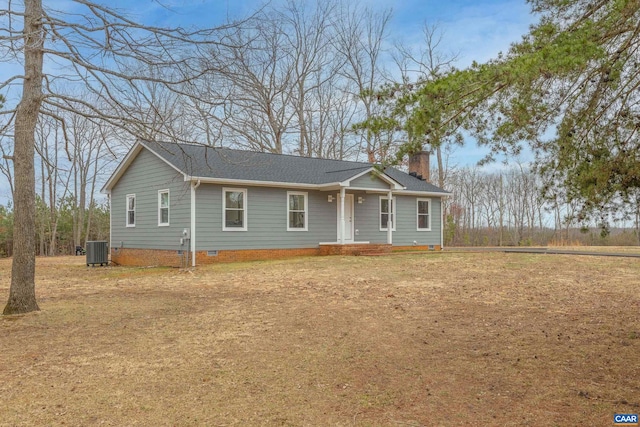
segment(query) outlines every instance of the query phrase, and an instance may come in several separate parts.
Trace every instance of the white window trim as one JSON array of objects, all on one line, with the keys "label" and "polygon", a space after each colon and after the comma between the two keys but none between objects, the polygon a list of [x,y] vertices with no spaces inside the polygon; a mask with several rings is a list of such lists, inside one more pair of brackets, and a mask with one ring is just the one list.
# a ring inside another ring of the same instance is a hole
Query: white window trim
[{"label": "white window trim", "polygon": [[[391,209],[392,217],[392,231],[396,231],[397,215],[393,210],[397,210],[396,197],[392,197]],[[380,227],[379,230],[382,231],[388,231],[388,228],[385,224],[384,228],[380,222],[382,213],[382,200],[388,200],[388,197],[384,196],[379,196],[379,203],[378,222]]]},{"label": "white window trim", "polygon": [[[417,231],[431,231],[432,207],[431,199],[429,198],[417,198],[416,201],[416,223]],[[424,201],[428,202],[428,228],[420,228],[419,225],[419,202],[421,201],[425,202]]]},{"label": "white window trim", "polygon": [[[137,218],[136,212],[137,206],[136,195],[134,194],[128,194],[126,195],[125,216],[125,223],[126,227],[135,227],[135,223]],[[133,224],[129,224],[129,201],[130,197],[134,199],[134,210],[133,208],[134,216],[134,220]]]},{"label": "white window trim", "polygon": [[[286,207],[286,213],[287,231],[308,231],[308,192],[289,191],[287,192]],[[289,226],[290,222],[289,223],[290,208],[289,210],[290,203],[289,199],[291,195],[300,195],[304,196],[304,228],[292,228]]]},{"label": "white window trim", "polygon": [[[247,217],[248,207],[247,188],[237,188],[223,187],[222,192],[222,227],[223,231],[247,231],[248,229]],[[243,227],[226,227],[226,192],[243,192]]]},{"label": "white window trim", "polygon": [[[169,226],[170,224],[170,190],[168,189],[158,190],[158,226]],[[167,193],[168,197],[167,214],[167,222],[162,224],[161,220],[162,216],[161,215],[161,208],[162,210],[161,202],[162,198],[161,197],[163,193]]]}]

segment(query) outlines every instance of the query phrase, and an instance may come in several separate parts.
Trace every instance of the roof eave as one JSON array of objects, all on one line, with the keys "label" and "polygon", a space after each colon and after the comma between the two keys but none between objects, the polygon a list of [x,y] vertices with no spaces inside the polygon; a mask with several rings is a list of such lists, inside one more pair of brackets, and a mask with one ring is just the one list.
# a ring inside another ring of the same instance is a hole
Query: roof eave
[{"label": "roof eave", "polygon": [[283,182],[279,181],[266,181],[242,179],[221,178],[211,177],[189,176],[185,175],[185,181],[200,181],[201,183],[250,186],[269,187],[296,188],[305,189],[316,189],[321,190],[330,189],[334,187],[339,187],[340,183],[336,182],[332,183],[315,184],[307,183]]},{"label": "roof eave", "polygon": [[[389,190],[364,188],[352,188],[343,185],[343,182],[338,182],[319,184],[299,183],[272,181],[264,181],[240,179],[219,178],[192,176],[185,175],[185,181],[199,181],[202,183],[227,185],[246,186],[271,187],[310,189],[314,189],[323,191],[337,190],[343,187],[353,190],[373,192],[378,193],[385,193]],[[453,193],[441,192],[424,191],[406,190],[404,186],[400,189],[393,191],[399,194],[436,197],[442,197],[451,196]]]},{"label": "roof eave", "polygon": [[398,192],[399,194],[408,195],[422,196],[437,197],[448,197],[453,195],[453,193],[447,192],[422,191],[412,190],[404,190]]},{"label": "roof eave", "polygon": [[371,167],[341,182],[340,185],[342,187],[350,187],[350,183],[354,180],[372,172],[376,174],[377,177],[388,184],[393,187],[392,190],[401,190],[407,188],[385,173],[380,171],[373,167]]},{"label": "roof eave", "polygon": [[112,174],[100,190],[100,193],[105,194],[110,193],[113,187],[124,173],[127,169],[133,160],[142,149],[143,147],[140,141],[136,141],[123,160]]},{"label": "roof eave", "polygon": [[143,141],[139,141],[140,144],[156,156],[166,164],[176,171],[181,174],[185,177],[185,180],[187,180],[187,174],[177,166],[172,163],[152,148],[146,143]]}]

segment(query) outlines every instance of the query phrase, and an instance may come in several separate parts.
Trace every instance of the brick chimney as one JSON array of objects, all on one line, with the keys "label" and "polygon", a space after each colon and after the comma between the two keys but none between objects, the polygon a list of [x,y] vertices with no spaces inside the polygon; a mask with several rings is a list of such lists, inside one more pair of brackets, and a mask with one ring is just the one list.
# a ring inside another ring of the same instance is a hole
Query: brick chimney
[{"label": "brick chimney", "polygon": [[419,151],[409,156],[409,172],[412,176],[415,173],[417,177],[428,182],[430,181],[430,165],[429,160],[430,152],[426,151]]}]

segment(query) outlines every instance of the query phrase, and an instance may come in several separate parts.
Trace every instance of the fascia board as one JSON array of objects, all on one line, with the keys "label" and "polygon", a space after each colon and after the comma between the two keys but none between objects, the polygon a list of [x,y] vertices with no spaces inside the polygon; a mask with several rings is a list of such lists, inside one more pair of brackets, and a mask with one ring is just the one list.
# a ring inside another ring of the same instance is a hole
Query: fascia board
[{"label": "fascia board", "polygon": [[339,183],[316,184],[283,182],[236,179],[218,178],[205,177],[189,176],[185,175],[185,181],[195,181],[200,180],[202,183],[244,186],[274,187],[283,188],[312,189],[321,190],[337,186],[339,186]]},{"label": "fascia board", "polygon": [[161,160],[173,169],[184,176],[186,181],[187,174],[182,170],[167,160],[162,156],[152,149],[147,145],[144,142],[140,141],[140,144],[145,148],[155,155]]},{"label": "fascia board", "polygon": [[417,196],[438,197],[448,197],[453,195],[453,193],[447,192],[438,192],[416,191],[408,191],[402,190],[400,191],[394,192],[394,194],[403,195]]},{"label": "fascia board", "polygon": [[142,149],[143,147],[138,140],[134,145],[129,151],[113,173],[111,175],[100,191],[101,193],[106,194],[111,191],[113,187],[128,168],[131,163]]},{"label": "fascia board", "polygon": [[375,168],[371,167],[355,175],[346,180],[342,181],[340,184],[341,187],[350,187],[350,183],[354,180],[363,176],[369,173],[374,172],[376,176],[388,184],[394,187],[393,189],[397,190],[401,190],[405,188],[404,186],[383,172],[381,172]]}]

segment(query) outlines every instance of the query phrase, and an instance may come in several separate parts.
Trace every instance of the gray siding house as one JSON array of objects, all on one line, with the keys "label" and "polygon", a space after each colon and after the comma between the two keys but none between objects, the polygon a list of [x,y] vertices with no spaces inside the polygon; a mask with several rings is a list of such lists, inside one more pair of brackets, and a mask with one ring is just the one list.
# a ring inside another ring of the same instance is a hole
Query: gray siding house
[{"label": "gray siding house", "polygon": [[300,255],[343,254],[363,254],[409,248],[417,250],[435,250],[443,248],[441,200],[450,194],[420,178],[428,175],[429,161],[428,153],[422,152],[410,157],[410,175],[390,166],[382,170],[369,163],[320,159],[209,147],[201,145],[137,141],[101,190],[109,195],[111,210],[111,256],[113,262],[125,265],[192,265],[225,261],[275,258]]}]

